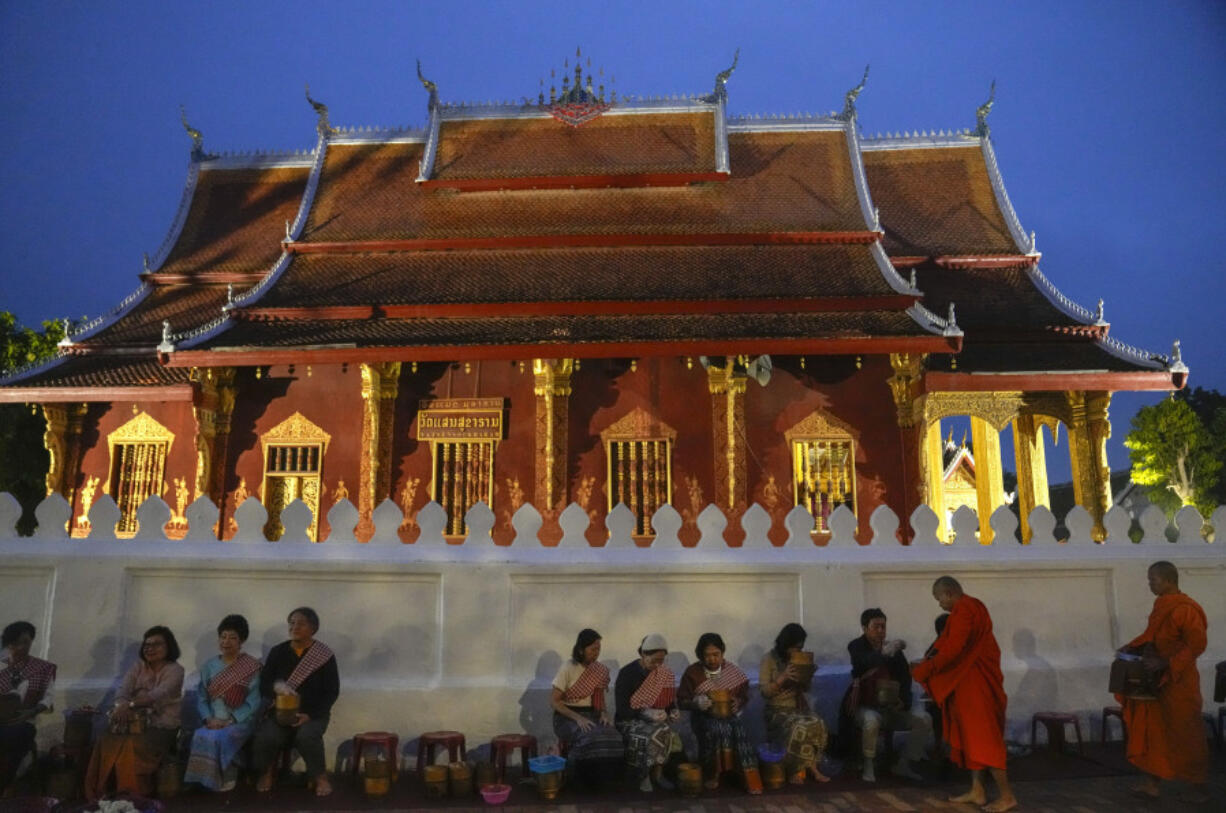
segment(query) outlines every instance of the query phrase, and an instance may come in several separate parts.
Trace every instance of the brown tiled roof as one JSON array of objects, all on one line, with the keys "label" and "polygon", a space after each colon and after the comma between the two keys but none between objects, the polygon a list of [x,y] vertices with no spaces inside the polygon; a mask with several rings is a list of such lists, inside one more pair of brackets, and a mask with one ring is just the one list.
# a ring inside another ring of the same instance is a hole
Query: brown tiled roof
[{"label": "brown tiled roof", "polygon": [[297,255],[281,278],[254,306],[259,308],[315,306],[627,300],[687,300],[878,296],[895,296],[865,245],[618,247]]},{"label": "brown tiled roof", "polygon": [[570,189],[464,192],[423,188],[416,182],[423,146],[419,143],[330,146],[303,239],[317,242],[389,239],[488,237],[520,235],[806,231],[853,231],[867,228],[856,195],[846,139],[840,130],[797,133],[729,133],[731,177],[723,182],[674,187]]},{"label": "brown tiled roof", "polygon": [[949,302],[955,302],[957,324],[969,333],[979,330],[1034,330],[1046,327],[1083,326],[1082,322],[1077,321],[1056,308],[1033,283],[1024,269],[963,269],[926,266],[917,269],[917,285],[924,293],[922,301],[926,307],[942,316],[946,315]]},{"label": "brown tiled roof", "polygon": [[200,171],[188,215],[178,239],[168,258],[159,269],[159,273],[192,274],[203,272],[249,272],[266,271],[279,256],[285,221],[296,218],[310,171],[308,167]]},{"label": "brown tiled roof", "polygon": [[935,354],[929,359],[929,369],[937,371],[1001,373],[1016,372],[1071,372],[1094,371],[1125,372],[1154,372],[1152,368],[1120,358],[1093,341],[1082,339],[1067,339],[1063,341],[1003,342],[978,341],[968,337],[956,359],[956,368],[951,369],[951,355]]},{"label": "brown tiled roof", "polygon": [[712,109],[691,112],[605,115],[576,128],[550,118],[503,118],[442,121],[433,178],[443,180],[651,173],[706,173],[715,171],[715,113]]},{"label": "brown tiled roof", "polygon": [[862,153],[871,197],[878,209],[885,234],[884,248],[892,256],[994,255],[1019,253],[997,203],[983,155],[977,141],[968,146],[933,148],[867,150]]},{"label": "brown tiled roof", "polygon": [[803,339],[895,337],[931,336],[902,311],[875,311],[851,313],[813,313],[527,317],[318,320],[263,322],[241,322],[195,350],[228,347],[299,347],[346,344],[361,346],[457,346],[519,344],[557,344],[660,341],[762,339]]},{"label": "brown tiled roof", "polygon": [[193,284],[156,286],[139,304],[113,324],[82,343],[90,345],[129,345],[148,346],[151,351],[162,338],[162,321],[170,321],[173,332],[181,333],[212,320],[222,315],[221,309],[227,298],[227,286],[218,284]]},{"label": "brown tiled roof", "polygon": [[57,387],[136,387],[161,386],[188,383],[190,370],[185,368],[169,368],[158,363],[151,353],[149,357],[90,355],[70,356],[43,372],[20,379],[4,386],[12,388]]}]

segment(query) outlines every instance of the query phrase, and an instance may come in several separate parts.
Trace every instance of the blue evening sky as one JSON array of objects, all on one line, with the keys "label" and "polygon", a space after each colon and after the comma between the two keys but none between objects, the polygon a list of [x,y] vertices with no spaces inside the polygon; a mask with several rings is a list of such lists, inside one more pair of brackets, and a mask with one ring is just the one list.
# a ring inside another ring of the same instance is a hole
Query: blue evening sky
[{"label": "blue evening sky", "polygon": [[[733,114],[836,110],[868,62],[873,70],[858,104],[863,131],[969,128],[993,78],[999,85],[990,125],[1009,193],[1025,228],[1036,231],[1044,271],[1067,295],[1091,308],[1101,296],[1115,337],[1165,353],[1179,337],[1195,384],[1226,391],[1222,246],[1226,244],[1226,204],[1222,167],[1226,159],[1226,2],[790,2],[304,2],[124,2],[0,2],[0,216],[5,246],[0,258],[0,306],[31,326],[47,318],[92,316],[109,309],[136,286],[143,252],[154,254],[176,214],[190,147],[177,113],[182,103],[210,151],[306,149],[314,144],[314,115],[302,95],[306,81],[339,126],[423,124],[426,97],[413,72],[418,57],[446,101],[535,98],[540,80],[580,46],[624,94],[706,93],[739,46],[742,59],[728,86]],[[1135,409],[1161,395],[1117,395],[1110,452],[1113,469],[1128,463],[1121,442]]]}]

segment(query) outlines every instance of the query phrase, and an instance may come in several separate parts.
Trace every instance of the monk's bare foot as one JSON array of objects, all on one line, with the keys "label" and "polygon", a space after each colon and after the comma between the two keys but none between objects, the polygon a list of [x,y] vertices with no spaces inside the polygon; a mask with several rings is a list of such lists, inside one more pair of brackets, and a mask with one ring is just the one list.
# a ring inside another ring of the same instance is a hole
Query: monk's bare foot
[{"label": "monk's bare foot", "polygon": [[815,767],[809,769],[815,781],[822,783],[831,782],[831,778],[827,776]]},{"label": "monk's bare foot", "polygon": [[983,790],[977,790],[973,789],[963,794],[949,797],[950,803],[983,805],[987,803],[986,794]]},{"label": "monk's bare foot", "polygon": [[981,808],[986,813],[1003,813],[1006,811],[1012,810],[1018,807],[1018,801],[1014,798],[1010,798],[1006,799],[1002,798]]},{"label": "monk's bare foot", "polygon": [[266,793],[271,791],[273,787],[273,777],[271,772],[260,777],[256,785],[256,791],[260,793]]},{"label": "monk's bare foot", "polygon": [[315,781],[315,795],[318,797],[325,797],[331,795],[333,789],[326,775],[319,775]]}]

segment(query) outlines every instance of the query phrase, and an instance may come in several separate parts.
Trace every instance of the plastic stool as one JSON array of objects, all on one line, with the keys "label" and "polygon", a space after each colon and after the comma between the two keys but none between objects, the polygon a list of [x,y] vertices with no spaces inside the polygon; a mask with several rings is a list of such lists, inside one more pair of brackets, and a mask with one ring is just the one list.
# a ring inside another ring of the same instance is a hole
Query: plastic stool
[{"label": "plastic stool", "polygon": [[1122,714],[1122,707],[1118,706],[1107,706],[1102,708],[1102,721],[1101,744],[1106,744],[1108,741],[1108,718],[1115,717],[1120,720],[1122,733],[1126,740],[1127,733]]},{"label": "plastic stool", "polygon": [[493,737],[490,743],[490,754],[498,784],[503,783],[505,775],[507,758],[516,748],[520,749],[522,775],[527,778],[530,774],[529,759],[538,756],[537,739],[533,736],[526,734],[504,734]]},{"label": "plastic stool", "polygon": [[449,762],[454,762],[466,759],[465,736],[460,732],[444,730],[424,733],[420,736],[417,751],[416,770],[419,776],[423,773],[424,765],[433,764],[435,748],[439,746],[448,748]]},{"label": "plastic stool", "polygon": [[1059,751],[1063,750],[1065,740],[1064,733],[1066,724],[1073,724],[1076,733],[1078,753],[1084,753],[1079,721],[1076,715],[1068,713],[1050,712],[1038,712],[1033,715],[1032,720],[1031,743],[1032,749],[1035,745],[1037,724],[1042,722],[1046,728],[1049,747]]},{"label": "plastic stool", "polygon": [[361,762],[364,750],[368,747],[372,748],[383,747],[391,764],[391,777],[394,782],[398,776],[399,762],[398,755],[399,739],[397,735],[389,732],[378,731],[359,733],[352,738],[351,777],[355,781],[359,778]]}]

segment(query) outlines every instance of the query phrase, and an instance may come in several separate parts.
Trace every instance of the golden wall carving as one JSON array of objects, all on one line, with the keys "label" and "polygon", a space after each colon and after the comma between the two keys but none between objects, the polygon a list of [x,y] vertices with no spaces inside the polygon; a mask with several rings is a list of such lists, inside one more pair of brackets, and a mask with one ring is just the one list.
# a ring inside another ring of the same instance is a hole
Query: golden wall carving
[{"label": "golden wall carving", "polygon": [[548,511],[559,508],[566,502],[567,478],[566,474],[569,413],[569,398],[572,392],[571,377],[576,365],[573,359],[537,359],[532,362],[534,380],[536,444],[537,459],[534,463],[534,500],[541,510]]},{"label": "golden wall carving", "polygon": [[[312,523],[308,531],[310,538],[317,539],[319,522],[322,467],[331,435],[296,411],[288,418],[261,435],[261,465],[264,475],[260,494],[269,515],[266,531],[271,539],[278,539],[283,529],[279,519],[280,511],[295,499],[301,499],[312,510]],[[318,464],[314,471],[295,472],[284,476],[268,471],[269,447],[318,447]],[[236,508],[241,504],[236,491]]]},{"label": "golden wall carving", "polygon": [[677,431],[640,407],[637,407],[599,433],[603,443],[607,444],[609,441],[663,439],[675,442]]}]

